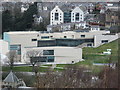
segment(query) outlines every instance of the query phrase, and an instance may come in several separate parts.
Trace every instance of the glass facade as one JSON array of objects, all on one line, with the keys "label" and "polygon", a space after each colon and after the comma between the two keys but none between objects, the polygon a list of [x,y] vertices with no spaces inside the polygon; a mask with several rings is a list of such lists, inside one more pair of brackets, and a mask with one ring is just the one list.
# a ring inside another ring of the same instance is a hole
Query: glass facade
[{"label": "glass facade", "polygon": [[16,53],[19,55],[21,55],[21,45],[10,45],[10,50],[14,50],[18,52]]},{"label": "glass facade", "polygon": [[54,55],[54,50],[43,50],[43,55]]},{"label": "glass facade", "polygon": [[64,23],[70,23],[71,21],[71,12],[64,12]]},{"label": "glass facade", "polygon": [[54,62],[54,56],[40,56],[38,57],[33,57],[29,58],[31,59],[31,62]]},{"label": "glass facade", "polygon": [[45,41],[42,40],[38,41],[38,47],[42,47],[51,46],[73,46],[71,47],[77,46],[84,43],[94,43],[94,39],[69,39],[65,38],[63,39],[49,40],[43,40]]},{"label": "glass facade", "polygon": [[37,46],[40,47],[53,46],[57,45],[56,44],[56,41],[54,40],[39,40]]},{"label": "glass facade", "polygon": [[72,46],[72,47],[80,45],[84,43],[94,43],[94,39],[57,39],[56,42],[57,46]]}]

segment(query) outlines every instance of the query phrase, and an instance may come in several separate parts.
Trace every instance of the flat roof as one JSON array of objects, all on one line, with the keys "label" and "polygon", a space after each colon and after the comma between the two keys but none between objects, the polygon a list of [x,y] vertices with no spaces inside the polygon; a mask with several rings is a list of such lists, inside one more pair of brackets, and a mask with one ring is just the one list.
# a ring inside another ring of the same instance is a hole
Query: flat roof
[{"label": "flat roof", "polygon": [[50,46],[48,47],[24,47],[27,49],[32,49],[30,48],[35,49],[50,49],[63,48],[75,48],[73,49],[78,48],[80,47],[74,47],[62,46]]},{"label": "flat roof", "polygon": [[40,32],[34,31],[14,31],[12,32],[6,32],[4,33],[13,34],[35,34]]}]

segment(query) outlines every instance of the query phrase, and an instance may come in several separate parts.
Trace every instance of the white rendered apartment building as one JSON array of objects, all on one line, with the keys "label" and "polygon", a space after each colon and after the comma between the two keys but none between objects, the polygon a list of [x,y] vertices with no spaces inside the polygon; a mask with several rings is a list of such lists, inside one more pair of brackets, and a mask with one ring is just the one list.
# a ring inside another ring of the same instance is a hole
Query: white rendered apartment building
[{"label": "white rendered apartment building", "polygon": [[50,12],[50,25],[57,25],[63,23],[64,19],[63,21],[63,12],[58,6],[54,6],[56,7]]},{"label": "white rendered apartment building", "polygon": [[72,11],[71,14],[71,22],[77,22],[84,21],[84,13],[79,7],[75,7]]},{"label": "white rendered apartment building", "polygon": [[73,10],[72,8],[67,11],[65,10],[60,9],[60,7],[59,6],[55,6],[55,7],[50,13],[50,25],[56,25],[61,24],[68,21],[67,20],[69,21],[67,22],[79,22],[84,21],[84,19],[85,11],[82,10],[86,10],[81,8],[83,7],[76,6]]}]

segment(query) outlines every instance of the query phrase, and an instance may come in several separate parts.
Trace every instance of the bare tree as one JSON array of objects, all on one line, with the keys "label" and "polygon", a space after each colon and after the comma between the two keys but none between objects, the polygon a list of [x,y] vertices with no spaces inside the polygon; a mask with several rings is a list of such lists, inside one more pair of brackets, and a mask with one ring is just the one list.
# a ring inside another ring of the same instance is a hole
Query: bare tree
[{"label": "bare tree", "polygon": [[37,57],[42,55],[42,51],[34,50],[30,50],[29,52],[28,50],[26,54],[27,56],[30,60],[31,65],[32,63],[33,69],[35,65],[38,61],[39,60],[34,60],[33,57]]},{"label": "bare tree", "polygon": [[8,59],[9,59],[8,63],[9,63],[11,71],[13,69],[13,65],[14,63],[17,59],[17,52],[14,50],[10,50],[7,54]]},{"label": "bare tree", "polygon": [[38,87],[41,88],[88,88],[95,87],[91,84],[92,74],[84,72],[84,70],[88,70],[85,68],[76,66],[72,66],[70,67],[66,67],[66,70],[65,70],[61,72],[57,73],[50,71],[49,71],[44,75],[39,75],[38,79],[39,83]]},{"label": "bare tree", "polygon": [[103,70],[99,75],[99,77],[101,81],[99,84],[99,87],[106,88],[119,88],[118,85],[119,87],[118,83],[119,85],[118,80],[118,68],[112,69],[114,68],[108,67],[106,66]]}]

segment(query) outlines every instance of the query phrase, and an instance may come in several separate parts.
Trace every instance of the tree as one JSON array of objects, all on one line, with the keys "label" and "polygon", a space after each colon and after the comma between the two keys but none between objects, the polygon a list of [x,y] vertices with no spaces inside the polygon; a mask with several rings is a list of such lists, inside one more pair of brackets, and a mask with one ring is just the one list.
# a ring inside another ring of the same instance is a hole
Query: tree
[{"label": "tree", "polygon": [[13,69],[13,65],[14,63],[17,59],[17,55],[16,51],[12,50],[7,53],[7,56],[9,60],[8,64],[9,63],[11,71]]},{"label": "tree", "polygon": [[118,68],[112,69],[111,67],[107,67],[107,65],[99,75],[99,77],[101,81],[99,84],[100,86],[98,87],[105,88],[119,88],[118,85],[119,87],[118,83],[119,85],[118,80]]},{"label": "tree", "polygon": [[34,69],[35,64],[39,61],[33,58],[35,57],[40,56],[41,56],[42,52],[37,50],[30,50],[29,52],[28,50],[26,54],[27,56],[30,60],[31,65],[32,63],[33,69]]},{"label": "tree", "polygon": [[39,81],[38,85],[40,85],[37,87],[42,88],[88,88],[95,87],[95,83],[97,82],[91,83],[92,81],[92,73],[83,72],[86,70],[87,70],[87,69],[83,67],[73,66],[68,66],[70,67],[66,67],[66,69],[62,72],[57,73],[50,71],[49,71],[44,75],[39,75],[38,78],[38,83]]},{"label": "tree", "polygon": [[42,21],[39,25],[35,25],[34,28],[34,30],[39,31],[46,31],[47,30],[46,27]]},{"label": "tree", "polygon": [[2,32],[6,32],[10,30],[11,30],[12,26],[12,22],[13,24],[12,19],[12,15],[10,11],[8,10],[4,11],[2,13]]}]

